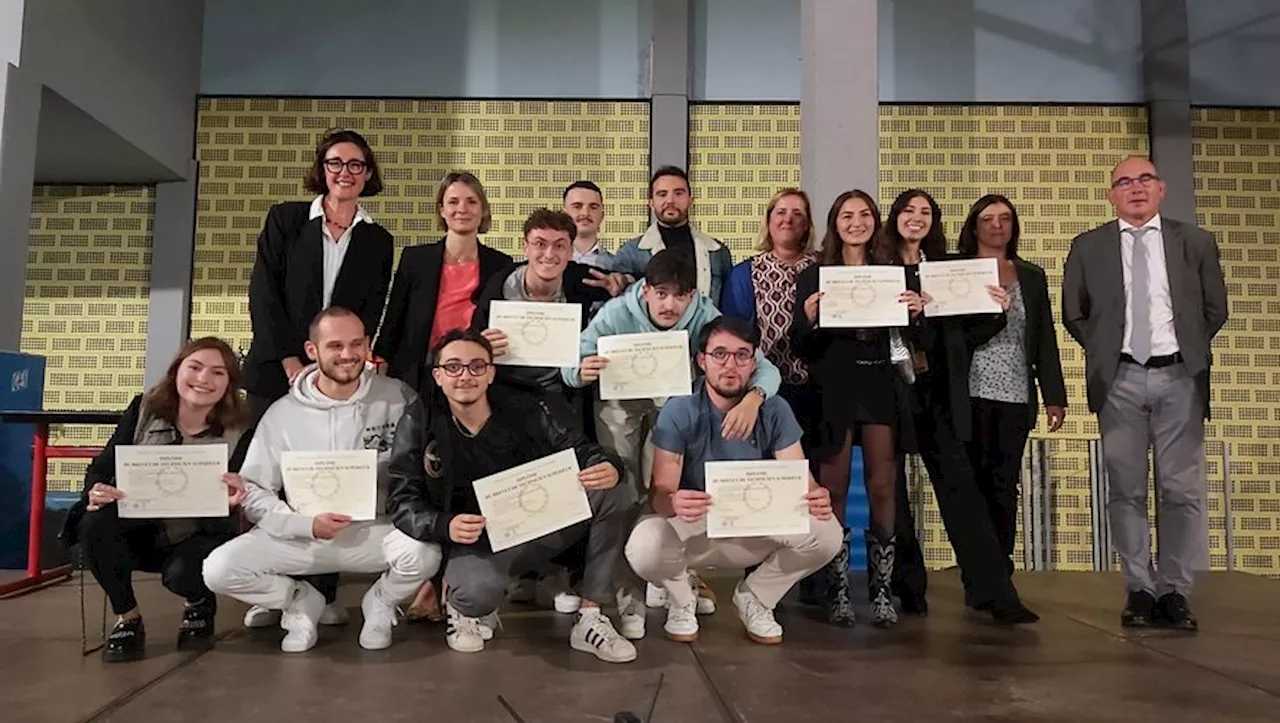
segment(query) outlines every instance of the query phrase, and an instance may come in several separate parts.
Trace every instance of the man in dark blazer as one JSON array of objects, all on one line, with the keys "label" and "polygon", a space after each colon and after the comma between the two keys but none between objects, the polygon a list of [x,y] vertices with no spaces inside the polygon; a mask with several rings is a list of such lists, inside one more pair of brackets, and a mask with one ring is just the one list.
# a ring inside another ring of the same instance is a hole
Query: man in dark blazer
[{"label": "man in dark blazer", "polygon": [[[1226,290],[1214,236],[1193,225],[1161,217],[1158,209],[1167,187],[1146,157],[1127,157],[1113,169],[1108,196],[1119,218],[1074,239],[1065,267],[1063,286],[1063,324],[1085,351],[1088,405],[1098,416],[1110,489],[1109,514],[1112,535],[1125,576],[1128,598],[1120,620],[1125,627],[1160,626],[1195,631],[1197,624],[1188,604],[1195,569],[1202,567],[1206,554],[1204,424],[1210,409],[1209,383],[1212,339],[1228,318]],[[1159,501],[1159,566],[1152,566],[1147,509],[1148,449],[1153,450]]]}]

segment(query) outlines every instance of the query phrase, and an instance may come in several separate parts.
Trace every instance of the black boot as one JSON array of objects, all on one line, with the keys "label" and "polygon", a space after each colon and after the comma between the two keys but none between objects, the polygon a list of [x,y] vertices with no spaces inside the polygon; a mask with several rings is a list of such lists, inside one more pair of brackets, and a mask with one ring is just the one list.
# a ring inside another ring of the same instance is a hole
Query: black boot
[{"label": "black boot", "polygon": [[870,600],[875,627],[886,628],[896,625],[898,621],[898,614],[893,601],[890,588],[895,561],[896,543],[894,536],[881,535],[868,528],[865,532],[868,573],[868,596]]},{"label": "black boot", "polygon": [[142,619],[138,617],[130,620],[118,620],[105,641],[102,654],[104,662],[130,662],[140,660],[145,656],[145,628]]},{"label": "black boot", "polygon": [[835,558],[825,567],[826,586],[825,595],[825,605],[829,623],[836,626],[849,627],[855,625],[855,611],[850,598],[850,587],[848,573],[850,561],[850,530],[844,527],[843,544]]},{"label": "black boot", "polygon": [[802,605],[813,606],[823,604],[824,597],[823,592],[826,586],[827,571],[825,567],[805,577],[799,582],[799,600]]},{"label": "black boot", "polygon": [[216,598],[212,594],[201,601],[186,605],[179,629],[177,645],[178,649],[195,649],[208,647],[214,632],[216,609]]}]

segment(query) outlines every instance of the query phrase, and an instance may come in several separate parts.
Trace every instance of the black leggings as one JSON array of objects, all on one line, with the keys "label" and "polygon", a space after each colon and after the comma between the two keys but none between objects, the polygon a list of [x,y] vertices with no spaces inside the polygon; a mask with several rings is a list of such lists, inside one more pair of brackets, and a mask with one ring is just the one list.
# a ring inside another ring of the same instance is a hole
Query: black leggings
[{"label": "black leggings", "polygon": [[204,559],[218,546],[230,539],[230,535],[199,532],[173,545],[160,545],[158,541],[162,528],[160,523],[150,520],[119,519],[116,505],[108,505],[100,510],[86,514],[81,524],[81,542],[87,566],[106,594],[116,615],[121,615],[138,607],[132,584],[132,573],[136,570],[160,573],[164,587],[191,603],[213,596],[203,582],[202,567]]}]

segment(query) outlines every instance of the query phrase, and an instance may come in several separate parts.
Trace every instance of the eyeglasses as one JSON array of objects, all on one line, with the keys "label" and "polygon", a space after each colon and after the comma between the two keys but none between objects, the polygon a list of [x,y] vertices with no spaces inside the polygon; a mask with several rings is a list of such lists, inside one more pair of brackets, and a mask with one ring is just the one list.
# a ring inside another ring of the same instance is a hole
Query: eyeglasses
[{"label": "eyeglasses", "polygon": [[725,364],[731,359],[739,366],[745,365],[750,360],[754,358],[754,351],[747,349],[739,349],[731,352],[723,348],[718,348],[710,352],[706,352],[706,355],[714,359],[720,364]]},{"label": "eyeglasses", "polygon": [[345,161],[339,158],[326,158],[323,163],[325,168],[330,172],[336,174],[340,174],[345,167],[352,175],[359,175],[365,172],[367,165],[365,161],[357,159]]},{"label": "eyeglasses", "polygon": [[545,253],[548,251],[553,251],[557,253],[566,253],[570,248],[570,244],[561,242],[553,243],[549,243],[543,240],[526,241],[529,247],[538,253]]},{"label": "eyeglasses", "polygon": [[458,361],[451,361],[436,366],[443,371],[447,377],[460,377],[465,369],[471,377],[478,377],[486,373],[491,364],[490,362],[480,359],[475,359],[467,363],[463,363]]},{"label": "eyeglasses", "polygon": [[1134,183],[1138,183],[1143,186],[1147,186],[1161,179],[1157,175],[1145,173],[1136,178],[1130,177],[1121,177],[1113,181],[1112,188],[1119,189],[1129,189]]}]

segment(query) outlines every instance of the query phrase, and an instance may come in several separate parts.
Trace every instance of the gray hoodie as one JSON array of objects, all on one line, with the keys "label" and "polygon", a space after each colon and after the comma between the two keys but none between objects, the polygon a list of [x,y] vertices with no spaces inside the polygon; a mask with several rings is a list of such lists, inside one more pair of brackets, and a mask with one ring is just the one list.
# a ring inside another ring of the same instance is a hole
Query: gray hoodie
[{"label": "gray hoodie", "polygon": [[287,395],[273,403],[259,422],[240,473],[247,483],[247,496],[242,507],[247,518],[273,537],[312,539],[312,517],[298,514],[279,494],[283,487],[280,465],[283,451],[342,451],[368,449],[378,449],[378,500],[379,520],[384,515],[387,484],[387,466],[396,427],[406,408],[416,400],[417,394],[403,382],[379,375],[368,365],[361,377],[358,389],[348,400],[334,400],[323,395],[315,385],[320,371],[312,364],[296,377]]}]

